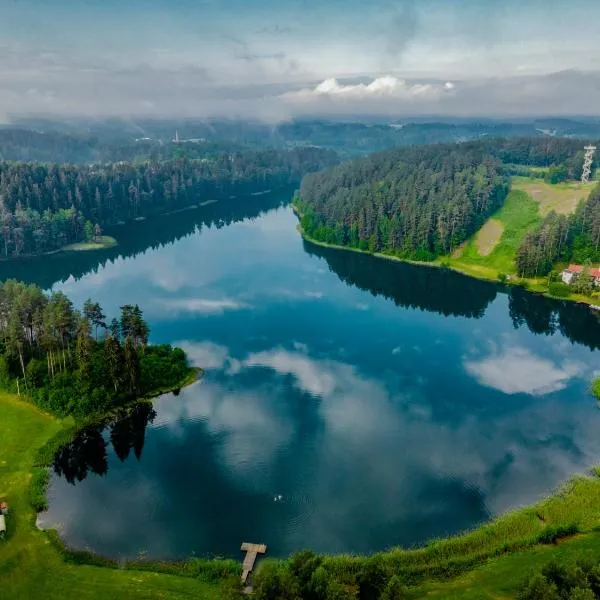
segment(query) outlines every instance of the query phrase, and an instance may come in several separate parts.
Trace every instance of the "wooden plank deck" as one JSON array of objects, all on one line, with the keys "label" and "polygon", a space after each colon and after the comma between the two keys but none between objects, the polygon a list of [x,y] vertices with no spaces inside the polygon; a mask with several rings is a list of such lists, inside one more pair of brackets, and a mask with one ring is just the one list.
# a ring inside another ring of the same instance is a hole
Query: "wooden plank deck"
[{"label": "wooden plank deck", "polygon": [[246,553],[243,561],[241,578],[242,584],[246,584],[250,574],[254,568],[258,554],[265,554],[267,550],[267,546],[264,544],[256,544],[245,542],[241,546],[241,551]]}]

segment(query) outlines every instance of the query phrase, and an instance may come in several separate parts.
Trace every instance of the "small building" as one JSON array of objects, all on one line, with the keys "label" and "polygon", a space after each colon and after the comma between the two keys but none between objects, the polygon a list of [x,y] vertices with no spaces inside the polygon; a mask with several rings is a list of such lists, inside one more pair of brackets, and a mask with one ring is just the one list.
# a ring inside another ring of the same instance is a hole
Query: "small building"
[{"label": "small building", "polygon": [[4,515],[0,514],[0,538],[2,538],[6,536],[7,529],[6,526],[6,520]]},{"label": "small building", "polygon": [[[584,272],[585,268],[584,266],[580,265],[571,264],[562,272],[561,276],[562,280],[565,284],[570,285]],[[600,268],[589,268],[589,274],[594,280],[595,286],[600,286]]]}]

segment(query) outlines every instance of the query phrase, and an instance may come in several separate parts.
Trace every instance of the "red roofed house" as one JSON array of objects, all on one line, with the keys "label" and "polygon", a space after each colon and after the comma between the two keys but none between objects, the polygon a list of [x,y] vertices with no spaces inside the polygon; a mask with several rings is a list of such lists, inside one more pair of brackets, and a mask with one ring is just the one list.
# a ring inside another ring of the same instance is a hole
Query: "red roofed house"
[{"label": "red roofed house", "polygon": [[[581,265],[570,264],[562,273],[562,281],[565,283],[570,285],[574,281],[584,272],[585,267]],[[600,286],[600,268],[589,268],[589,274],[594,280],[595,285]]]}]

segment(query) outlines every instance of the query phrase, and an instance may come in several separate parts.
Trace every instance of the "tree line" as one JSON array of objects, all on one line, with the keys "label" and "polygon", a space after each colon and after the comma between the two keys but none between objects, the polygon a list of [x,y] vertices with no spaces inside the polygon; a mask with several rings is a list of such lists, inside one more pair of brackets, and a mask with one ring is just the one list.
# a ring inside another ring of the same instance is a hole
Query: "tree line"
[{"label": "tree line", "polygon": [[[538,228],[528,233],[517,252],[516,259],[517,268],[521,276],[532,277],[548,275],[557,261],[570,261],[581,264],[600,262],[600,184],[592,190],[587,200],[581,202],[574,214],[569,216],[559,215],[553,212],[546,216]],[[581,289],[582,292],[591,291],[593,285],[590,278],[580,277],[575,287],[583,286],[591,289]]]},{"label": "tree line", "polygon": [[0,386],[30,398],[35,404],[60,416],[71,415],[77,417],[104,412],[130,398],[144,395],[157,388],[175,386],[189,374],[185,353],[180,349],[167,346],[148,346],[149,328],[138,305],[126,305],[121,308],[120,318],[113,318],[109,323],[99,304],[88,300],[81,311],[75,309],[67,296],[61,292],[45,293],[37,286],[10,280],[0,284]]},{"label": "tree line", "polygon": [[122,162],[103,165],[68,165],[0,162],[0,254],[7,257],[48,252],[70,243],[90,239],[99,233],[97,228],[184,208],[205,200],[244,195],[298,183],[305,173],[321,169],[338,161],[335,152],[311,148],[299,148],[288,151],[269,150],[243,153],[220,154],[210,159],[192,160],[181,158],[161,162],[152,161],[136,164]]},{"label": "tree line", "polygon": [[453,250],[477,230],[489,216],[503,204],[509,189],[508,177],[502,173],[501,161],[485,151],[486,146],[479,143],[429,146],[397,149],[344,163],[320,173],[308,175],[304,178],[296,204],[302,216],[301,223],[304,230],[310,237],[329,243],[354,247],[373,252],[385,252],[412,259],[429,260]]}]

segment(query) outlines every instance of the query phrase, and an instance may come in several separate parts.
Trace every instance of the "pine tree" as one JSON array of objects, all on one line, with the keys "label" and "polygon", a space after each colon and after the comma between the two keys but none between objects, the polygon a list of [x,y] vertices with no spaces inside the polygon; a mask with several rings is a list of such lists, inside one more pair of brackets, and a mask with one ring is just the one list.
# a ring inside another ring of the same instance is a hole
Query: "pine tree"
[{"label": "pine tree", "polygon": [[135,395],[139,393],[140,389],[140,382],[141,376],[140,361],[133,338],[130,336],[126,338],[124,348],[124,373],[127,389],[130,394]]},{"label": "pine tree", "polygon": [[124,360],[123,351],[118,340],[117,340],[110,335],[108,335],[104,342],[104,356],[108,377],[114,388],[114,392],[120,392],[124,378]]},{"label": "pine tree", "polygon": [[84,316],[79,319],[77,331],[76,350],[77,363],[82,380],[85,382],[89,380],[91,371],[91,359],[92,349],[91,328],[88,318]]}]

